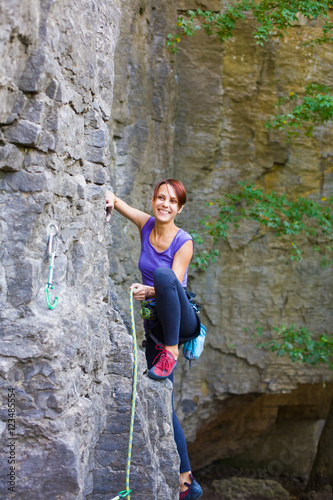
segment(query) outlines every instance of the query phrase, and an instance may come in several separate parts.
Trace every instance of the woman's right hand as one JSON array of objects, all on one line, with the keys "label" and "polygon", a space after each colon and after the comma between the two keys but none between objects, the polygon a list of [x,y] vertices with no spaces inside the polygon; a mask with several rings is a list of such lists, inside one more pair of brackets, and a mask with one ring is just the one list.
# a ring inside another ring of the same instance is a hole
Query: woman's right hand
[{"label": "woman's right hand", "polygon": [[132,222],[136,224],[140,231],[144,225],[150,217],[148,214],[132,207],[119,198],[120,197],[115,196],[113,192],[109,190],[106,190],[106,206],[105,204],[106,212],[106,221],[109,222],[111,217],[112,211],[114,207],[121,215],[125,217]]},{"label": "woman's right hand", "polygon": [[106,193],[106,220],[107,224],[109,222],[111,218],[111,214],[114,207],[115,200],[115,196],[113,192],[109,190],[107,190]]},{"label": "woman's right hand", "polygon": [[146,299],[147,293],[147,286],[144,285],[140,283],[133,283],[129,288],[134,290],[133,296],[136,301],[142,301]]}]

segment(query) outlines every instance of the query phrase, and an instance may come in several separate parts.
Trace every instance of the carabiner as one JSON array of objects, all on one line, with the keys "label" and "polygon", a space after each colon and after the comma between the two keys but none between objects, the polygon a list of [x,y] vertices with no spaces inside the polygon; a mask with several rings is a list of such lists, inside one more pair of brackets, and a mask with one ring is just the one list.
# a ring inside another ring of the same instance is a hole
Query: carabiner
[{"label": "carabiner", "polygon": [[[58,233],[58,228],[55,223],[51,223],[49,226],[49,230],[52,227],[56,228],[54,232],[50,232],[49,236],[48,245],[48,252],[49,256],[53,253],[54,255],[57,249],[57,242],[56,237]],[[55,242],[54,244],[52,243]]]},{"label": "carabiner", "polygon": [[52,305],[49,296],[49,288],[53,289],[53,285],[49,286],[49,284],[48,282],[45,286],[46,299],[49,309],[54,309],[56,306],[58,302],[59,298],[56,296],[54,301]]},{"label": "carabiner", "polygon": [[53,223],[49,224],[49,229],[54,226],[55,230],[49,233],[48,245],[49,265],[49,270],[48,281],[45,287],[46,299],[49,309],[54,309],[58,302],[58,297],[56,297],[52,305],[49,295],[49,289],[53,289],[52,281],[53,281],[54,260],[57,247],[57,242],[56,237],[58,233],[58,227]]},{"label": "carabiner", "polygon": [[119,493],[118,494],[120,498],[124,498],[130,494],[132,490],[130,489],[128,490],[124,490]]},{"label": "carabiner", "polygon": [[124,490],[120,492],[119,492],[117,496],[110,500],[121,500],[119,499],[124,498],[129,495],[132,490]]}]

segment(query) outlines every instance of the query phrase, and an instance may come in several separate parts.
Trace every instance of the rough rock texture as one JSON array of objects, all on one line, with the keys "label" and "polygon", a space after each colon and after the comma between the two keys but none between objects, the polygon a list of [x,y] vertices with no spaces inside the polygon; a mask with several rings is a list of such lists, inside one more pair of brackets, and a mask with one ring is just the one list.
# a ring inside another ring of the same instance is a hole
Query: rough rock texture
[{"label": "rough rock texture", "polygon": [[270,480],[259,480],[247,478],[238,478],[234,478],[214,481],[213,484],[215,491],[220,492],[223,496],[223,500],[264,500],[268,499],[275,500],[290,500],[290,495],[278,482]]},{"label": "rough rock texture", "polygon": [[[251,36],[254,25],[249,19],[236,30],[234,39],[222,47],[217,40],[205,38],[204,34],[185,40],[177,58],[177,72],[179,79],[174,153],[175,175],[188,183],[193,201],[190,210],[183,210],[184,226],[190,228],[197,224],[207,209],[203,204],[210,197],[235,190],[238,181],[250,180],[258,185],[294,196],[300,195],[316,198],[332,194],[332,124],[318,128],[313,139],[303,137],[287,145],[284,135],[264,130],[264,123],[274,111],[273,105],[281,94],[287,95],[292,88],[297,92],[314,79],[332,85],[332,75],[330,68],[331,52],[325,48],[315,49],[302,46],[304,39],[314,35],[317,27],[299,25],[283,40],[270,42],[263,48],[257,46]],[[178,391],[186,401],[178,405],[189,439],[194,441],[197,431],[203,424],[216,419],[221,407],[232,405],[229,395],[288,392],[302,384],[315,383],[331,377],[327,370],[318,370],[296,364],[256,348],[257,341],[252,338],[256,320],[262,324],[265,338],[272,336],[272,327],[284,324],[306,325],[314,333],[331,333],[332,317],[332,269],[320,268],[320,259],[306,253],[303,262],[292,262],[287,248],[253,224],[242,224],[239,232],[231,232],[226,243],[220,246],[219,261],[204,273],[194,273],[192,285],[204,307],[203,318],[208,327],[208,347],[190,378],[184,377]],[[220,457],[230,456],[227,442],[222,444],[218,453]],[[248,446],[246,436],[250,422],[243,423],[243,448]],[[191,457],[196,466],[203,465],[202,454]],[[314,424],[317,416],[315,411],[312,416]],[[182,2],[192,7],[194,2]],[[327,400],[323,407],[328,411]]]},{"label": "rough rock texture", "polygon": [[189,446],[194,464],[206,464],[215,459],[222,457],[231,457],[220,461],[232,466],[250,469],[258,468],[272,476],[277,477],[284,473],[296,473],[300,475],[306,475],[311,467],[315,454],[317,442],[326,417],[333,392],[332,384],[329,388],[323,388],[322,384],[300,386],[289,393],[281,394],[260,394],[234,395],[224,399],[217,408],[215,418],[207,421],[198,432],[195,441]]},{"label": "rough rock texture", "polygon": [[[184,181],[188,194],[188,203],[177,222],[186,230],[198,229],[200,220],[209,211],[204,202],[218,195],[236,190],[238,181],[249,180],[262,187],[293,196],[301,195],[316,198],[332,195],[332,124],[318,127],[313,138],[300,138],[288,144],[284,134],[265,130],[264,123],[275,111],[274,105],[279,95],[288,95],[290,90],[300,92],[306,83],[316,80],[332,86],[331,53],[325,46],[313,48],[302,46],[304,40],[315,35],[318,30],[316,23],[301,22],[283,40],[270,42],[262,48],[252,39],[253,22],[249,18],[236,30],[234,39],[224,44],[201,33],[191,38],[181,40],[177,57],[166,53],[162,35],[173,30],[167,23],[174,7],[181,13],[186,9],[199,7],[219,10],[226,2],[181,0],[174,3],[145,1],[128,4],[124,42],[118,45],[115,66],[114,113],[114,121],[111,127],[116,159],[112,173],[116,194],[148,213],[154,182],[166,176],[175,176]],[[330,333],[332,321],[332,269],[321,269],[318,258],[306,252],[303,262],[291,262],[288,248],[252,224],[243,224],[239,232],[231,232],[226,243],[220,245],[220,258],[206,273],[191,272],[189,284],[203,306],[203,321],[208,328],[207,347],[188,375],[186,363],[176,369],[177,411],[183,423],[189,441],[193,442],[190,451],[193,467],[201,467],[213,459],[232,456],[254,445],[252,438],[276,429],[281,401],[274,397],[303,387],[308,393],[306,407],[312,457],[318,437],[318,420],[325,418],[332,390],[329,384],[317,403],[310,386],[330,377],[328,370],[298,365],[256,348],[256,341],[252,337],[256,319],[263,325],[265,338],[271,338],[273,326],[293,323],[306,326],[315,333]],[[112,223],[115,235],[110,272],[118,290],[125,290],[132,282],[141,280],[137,268],[139,241],[136,229],[115,213]],[[218,429],[228,424],[237,426],[237,440],[230,432],[225,442],[213,432],[207,444],[205,430],[211,425]],[[267,425],[261,426],[261,393],[265,393],[272,412]],[[257,400],[257,419],[239,412],[239,408],[255,405]],[[275,440],[266,456],[272,459],[280,444]],[[304,407],[301,402],[293,424],[301,417]],[[157,30],[161,38],[151,39],[152,30]],[[158,98],[160,114],[156,115],[156,94]],[[293,427],[299,440],[304,435]],[[321,405],[324,410],[319,417],[317,409]],[[222,419],[229,411],[230,421]],[[126,179],[120,176],[126,168]],[[122,310],[126,311],[124,294]]]},{"label": "rough rock texture", "polygon": [[[318,128],[313,138],[301,138],[287,145],[284,135],[265,131],[264,125],[278,96],[299,89],[314,78],[332,86],[331,53],[326,47],[306,48],[301,43],[318,28],[301,22],[285,39],[258,49],[251,37],[252,22],[249,18],[236,32],[234,39],[223,46],[202,34],[182,42],[177,57],[165,51],[165,35],[172,30],[178,10],[196,7],[218,9],[224,4],[218,0],[196,1],[119,0],[75,1],[34,0],[25,2],[2,1],[0,44],[0,114],[1,262],[0,283],[2,411],[1,495],[7,495],[8,452],[8,389],[15,388],[16,410],[15,444],[17,475],[15,498],[93,498],[107,500],[124,487],[131,363],[129,367],[130,339],[110,294],[106,276],[110,268],[112,294],[116,291],[121,300],[121,315],[128,318],[128,284],[141,279],[137,270],[139,243],[137,231],[116,213],[111,223],[112,243],[104,221],[104,187],[110,181],[119,197],[148,212],[154,183],[162,177],[175,176],[184,181],[188,191],[188,205],[177,222],[187,231],[198,227],[207,199],[237,188],[238,180],[251,180],[261,186],[294,195],[325,196],[332,194],[332,128],[328,125]],[[269,465],[277,454],[290,461],[279,441],[284,432],[300,440],[306,431],[312,456],[333,388],[319,389],[328,372],[293,364],[257,349],[250,333],[243,333],[259,319],[268,338],[274,325],[293,322],[303,324],[316,333],[328,332],[332,321],[332,269],[322,269],[317,259],[309,255],[302,263],[291,263],[287,249],[249,224],[221,245],[219,262],[205,273],[190,272],[190,284],[203,306],[203,320],[208,328],[207,348],[188,376],[185,364],[177,369],[177,410],[189,438],[192,464],[197,468],[216,458],[235,457],[244,461],[244,450]],[[141,358],[132,481],[136,499],[159,498],[162,490],[169,500],[177,497],[177,461],[170,424],[170,388],[147,380]],[[60,227],[54,281],[59,303],[53,311],[46,309],[44,291],[48,270],[46,250],[47,228],[52,221]],[[297,467],[304,471],[310,462],[300,457]]]},{"label": "rough rock texture", "polygon": [[[117,195],[123,198],[129,203],[144,211],[149,211],[153,187],[161,177],[172,176],[172,154],[174,126],[176,76],[174,70],[174,59],[165,46],[165,38],[175,22],[176,14],[174,2],[151,0],[126,0],[124,4],[124,14],[122,18],[120,30],[121,34],[115,55],[115,72],[114,103],[110,128],[110,133],[114,145],[115,161],[112,165],[111,174],[112,185]],[[139,237],[136,227],[116,213],[112,219],[113,246],[110,250],[110,274],[115,283],[122,285],[116,289],[123,304],[127,302],[128,285],[141,279],[137,267],[140,251]]]},{"label": "rough rock texture", "polygon": [[[0,58],[0,122],[1,256],[0,273],[1,361],[1,459],[0,498],[31,499],[109,499],[125,488],[125,463],[127,451],[132,370],[131,339],[110,296],[107,249],[111,242],[110,228],[105,225],[104,197],[112,151],[107,124],[111,114],[114,75],[113,58],[118,37],[122,6],[118,1],[46,0],[23,2],[8,0],[1,4]],[[178,496],[178,456],[175,449],[171,420],[170,387],[150,381],[143,375],[145,364],[140,352],[137,408],[134,438],[131,483],[136,499],[159,498],[161,488],[170,500]],[[51,299],[59,295],[59,303],[53,311],[46,307],[44,288],[48,278],[47,233],[50,222],[57,224],[59,231]],[[8,490],[8,476],[13,475],[14,490]],[[15,413],[11,410],[15,393]]]},{"label": "rough rock texture", "polygon": [[[179,460],[174,441],[172,424],[170,420],[172,384],[168,381],[160,383],[151,380],[146,374],[146,362],[143,353],[139,351],[138,384],[130,480],[134,498],[142,499],[153,498],[178,498],[179,468]],[[132,387],[132,370],[128,371],[128,362],[132,357],[132,342],[124,327],[115,304],[113,304],[111,327],[111,342],[110,359],[107,369],[109,389],[107,400],[105,425],[90,459],[94,469],[90,475],[91,491],[85,498],[95,500],[110,500],[110,493],[117,493],[124,482],[127,460],[127,451],[129,434]]]},{"label": "rough rock texture", "polygon": [[306,494],[302,497],[302,500],[332,500],[333,498],[332,486],[330,485],[325,485],[319,492],[311,491]]}]

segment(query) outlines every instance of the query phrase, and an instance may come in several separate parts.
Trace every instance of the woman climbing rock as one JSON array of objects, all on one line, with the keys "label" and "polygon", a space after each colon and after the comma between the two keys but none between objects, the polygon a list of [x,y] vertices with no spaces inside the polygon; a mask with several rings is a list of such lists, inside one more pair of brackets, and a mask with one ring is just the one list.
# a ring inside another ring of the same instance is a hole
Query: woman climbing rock
[{"label": "woman climbing rock", "polygon": [[[174,179],[164,179],[156,185],[152,199],[153,216],[132,207],[117,197],[110,191],[106,191],[106,218],[109,222],[113,208],[137,226],[141,236],[141,250],[139,266],[142,276],[142,283],[133,283],[130,288],[134,290],[133,297],[139,301],[148,301],[154,299],[156,317],[152,320],[145,320],[145,327],[147,335],[146,354],[149,376],[157,380],[168,378],[173,382],[173,372],[177,365],[180,343],[197,337],[200,332],[200,321],[186,294],[187,272],[193,252],[193,241],[190,235],[175,225],[175,218],[182,210],[186,201],[186,192],[182,183]],[[192,476],[184,433],[173,407],[173,423],[175,440],[180,458],[180,500],[190,500],[199,498],[202,494],[202,489]]]}]

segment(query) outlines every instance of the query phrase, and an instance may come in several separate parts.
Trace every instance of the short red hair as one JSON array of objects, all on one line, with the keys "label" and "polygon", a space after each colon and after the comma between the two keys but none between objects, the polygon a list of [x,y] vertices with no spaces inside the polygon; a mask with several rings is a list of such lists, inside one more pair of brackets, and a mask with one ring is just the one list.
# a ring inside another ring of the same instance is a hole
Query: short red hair
[{"label": "short red hair", "polygon": [[157,197],[158,191],[163,184],[169,185],[172,186],[175,192],[179,207],[180,209],[186,202],[186,193],[185,188],[181,181],[175,179],[169,178],[161,181],[155,186],[153,196],[154,201]]}]

